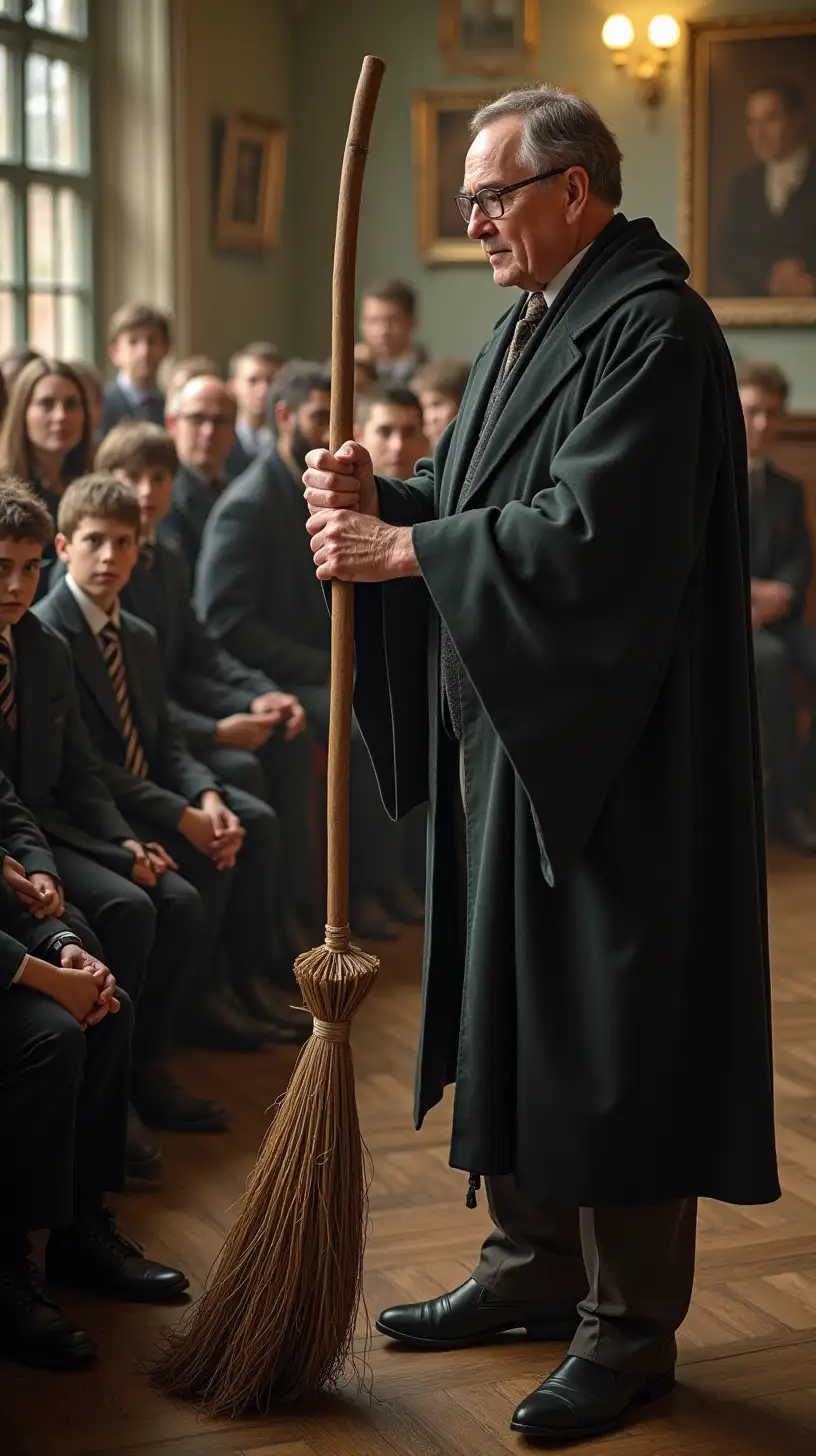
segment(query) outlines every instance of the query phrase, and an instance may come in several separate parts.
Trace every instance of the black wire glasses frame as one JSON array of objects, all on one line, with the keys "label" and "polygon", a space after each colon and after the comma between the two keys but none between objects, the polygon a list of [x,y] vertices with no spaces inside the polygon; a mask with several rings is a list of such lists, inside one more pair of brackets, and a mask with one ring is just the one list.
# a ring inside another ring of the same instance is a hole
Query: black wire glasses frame
[{"label": "black wire glasses frame", "polygon": [[504,196],[539,181],[543,181],[562,174],[569,168],[562,167],[540,173],[516,183],[503,186],[482,188],[472,195],[463,192],[456,194],[455,200],[459,211],[465,223],[469,224],[474,204],[478,205],[481,211],[490,218],[498,218],[504,214]]}]

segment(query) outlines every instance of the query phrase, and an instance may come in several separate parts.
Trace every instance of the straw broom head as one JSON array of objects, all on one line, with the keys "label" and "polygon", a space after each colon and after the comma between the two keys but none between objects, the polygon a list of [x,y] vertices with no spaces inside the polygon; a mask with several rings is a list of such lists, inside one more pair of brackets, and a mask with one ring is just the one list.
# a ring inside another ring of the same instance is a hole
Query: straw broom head
[{"label": "straw broom head", "polygon": [[[299,957],[294,969],[307,1007],[314,1017],[314,1033],[302,1051],[259,1156],[240,1211],[215,1266],[207,1290],[177,1332],[171,1332],[151,1376],[167,1392],[196,1398],[207,1413],[229,1415],[288,1402],[340,1381],[350,1359],[360,1292],[367,1213],[367,1190],[356,1104],[349,1034],[351,1019],[369,990],[379,962],[348,943],[348,832],[351,722],[354,669],[354,588],[348,583],[332,583],[332,638],[327,791],[328,907],[325,945]],[[366,57],[357,86],[341,176],[334,261],[332,315],[332,386],[330,446],[334,452],[352,434],[355,261],[361,191],[369,136],[384,66],[378,58]]]}]

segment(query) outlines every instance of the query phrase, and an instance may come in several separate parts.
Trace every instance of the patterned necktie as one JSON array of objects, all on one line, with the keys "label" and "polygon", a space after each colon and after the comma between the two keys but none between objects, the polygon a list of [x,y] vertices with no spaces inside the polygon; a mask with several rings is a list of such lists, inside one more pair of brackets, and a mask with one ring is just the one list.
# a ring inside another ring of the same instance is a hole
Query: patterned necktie
[{"label": "patterned necktie", "polygon": [[145,541],[140,545],[139,556],[140,563],[148,572],[152,570],[155,560],[155,547],[153,543],[149,541]]},{"label": "patterned necktie", "polygon": [[136,777],[145,778],[148,773],[148,765],[134,721],[129,697],[126,671],[118,627],[110,621],[99,634],[103,649],[103,657],[111,682],[119,711],[125,745],[124,768]]},{"label": "patterned necktie", "polygon": [[517,323],[504,365],[503,377],[506,378],[532,336],[538,324],[547,312],[548,306],[543,293],[539,292],[530,294],[525,311]]},{"label": "patterned necktie", "polygon": [[14,678],[12,648],[4,636],[0,636],[0,710],[10,731],[15,733],[17,725],[17,705]]}]

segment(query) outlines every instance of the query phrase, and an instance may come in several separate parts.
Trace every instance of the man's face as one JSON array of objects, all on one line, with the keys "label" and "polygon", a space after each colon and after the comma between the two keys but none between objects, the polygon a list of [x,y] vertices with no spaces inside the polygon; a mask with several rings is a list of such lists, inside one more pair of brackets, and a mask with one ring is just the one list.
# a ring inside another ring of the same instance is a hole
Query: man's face
[{"label": "man's face", "polygon": [[235,402],[223,382],[211,376],[196,376],[178,393],[175,414],[168,416],[167,427],[174,438],[181,463],[209,479],[221,478],[224,466],[235,439]]},{"label": "man's face", "polygon": [[749,96],[746,108],[746,128],[749,142],[758,160],[765,164],[785,158],[801,144],[805,117],[801,113],[787,111],[781,97],[776,91],[758,91]]},{"label": "man's face", "polygon": [[[504,197],[504,215],[490,219],[475,204],[467,227],[468,236],[479,241],[492,266],[494,282],[501,287],[513,286],[535,292],[547,286],[574,253],[577,226],[583,207],[570,183],[570,175],[580,169],[574,168],[541,184],[534,184]],[[477,134],[467,154],[462,191],[471,196],[482,187],[500,187],[524,180],[537,170],[522,165],[517,158],[522,138],[522,118],[511,117],[490,124]]]},{"label": "man's face", "polygon": [[739,390],[745,423],[749,457],[753,459],[764,459],[778,436],[780,426],[785,414],[784,400],[780,397],[755,385],[744,385]]},{"label": "man's face", "polygon": [[278,404],[276,415],[279,443],[298,471],[306,470],[306,454],[313,449],[327,449],[329,443],[330,393],[323,390],[312,390],[307,401],[292,411],[282,402]]},{"label": "man's face", "polygon": [[400,304],[394,301],[367,298],[363,301],[360,324],[361,333],[375,360],[400,357],[411,349],[413,332],[416,326],[414,318],[406,312]]},{"label": "man's face", "polygon": [[60,533],[56,537],[57,552],[79,587],[104,610],[109,611],[119,593],[126,586],[138,557],[138,537],[132,526],[113,519],[86,517],[79,524],[70,540]]},{"label": "man's face", "polygon": [[112,361],[137,387],[146,389],[155,387],[159,367],[168,351],[168,345],[163,333],[158,327],[151,325],[123,331],[110,347],[109,354]]},{"label": "man's face", "polygon": [[424,390],[419,393],[420,402],[422,407],[424,433],[431,448],[435,448],[448,425],[455,418],[458,411],[458,405],[455,399],[436,390]]},{"label": "man's face", "polygon": [[43,548],[41,543],[0,538],[0,628],[10,625],[16,625],[31,606],[35,597],[39,580]]},{"label": "man's face", "polygon": [[413,407],[376,402],[372,407],[364,425],[354,434],[371,456],[375,472],[404,479],[412,475],[417,459],[421,457],[426,447],[420,411]]},{"label": "man's face", "polygon": [[120,468],[114,472],[116,478],[129,487],[133,493],[139,505],[143,537],[151,537],[155,532],[156,526],[166,515],[170,508],[173,491],[173,475],[165,466],[143,466],[130,471]]},{"label": "man's face", "polygon": [[237,362],[229,387],[236,401],[239,416],[254,429],[259,429],[267,423],[267,407],[271,383],[278,371],[278,367],[270,361],[245,357]]}]

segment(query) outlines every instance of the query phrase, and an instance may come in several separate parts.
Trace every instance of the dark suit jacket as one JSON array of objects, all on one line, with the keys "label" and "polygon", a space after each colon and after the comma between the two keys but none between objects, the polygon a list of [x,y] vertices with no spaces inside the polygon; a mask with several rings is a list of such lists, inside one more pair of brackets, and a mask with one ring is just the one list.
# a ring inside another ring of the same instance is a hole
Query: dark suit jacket
[{"label": "dark suit jacket", "polygon": [[194,581],[197,562],[206,523],[209,515],[225,488],[216,482],[206,483],[182,465],[174,478],[173,499],[170,510],[158,528],[158,537],[165,544],[177,551],[186,562],[190,584]]},{"label": "dark suit jacket", "polygon": [[30,611],[13,630],[18,726],[13,736],[0,714],[0,768],[11,780],[32,824],[40,826],[26,849],[24,827],[16,855],[30,873],[38,870],[56,874],[56,866],[44,835],[58,843],[75,847],[129,877],[133,857],[120,844],[133,834],[103,782],[103,770],[84,723],[76,690],[71,654],[62,640]]},{"label": "dark suit jacket", "polygon": [[276,688],[274,683],[263,674],[247,668],[209,636],[190,605],[186,570],[177,553],[157,541],[151,570],[138,563],[121,598],[121,605],[155,629],[163,662],[165,682],[174,716],[180,724],[193,754],[202,753],[212,746],[218,721],[232,714],[248,712],[253,699]]},{"label": "dark suit jacket", "polygon": [[751,567],[753,577],[764,580],[774,580],[788,585],[793,592],[788,619],[801,617],[813,566],[811,542],[806,519],[802,483],[768,465],[763,486],[751,490],[750,509],[751,543]]},{"label": "dark suit jacket", "polygon": [[[142,418],[135,409],[131,401],[121,388],[118,383],[114,382],[106,386],[104,394],[102,414],[100,425],[100,436],[103,437],[113,429],[116,425],[124,420],[137,419]],[[162,423],[164,423],[162,410]]]},{"label": "dark suit jacket", "polygon": [[122,813],[155,824],[164,831],[174,831],[184,808],[197,800],[206,789],[219,787],[210,770],[190,756],[181,730],[172,719],[165,694],[160,653],[154,629],[124,611],[121,616],[121,640],[134,719],[149,766],[150,778],[140,779],[124,769],[125,747],[120,716],[112,686],[99,647],[73,595],[64,580],[36,608],[37,614],[66,640],[73,655],[83,716],[101,758],[104,780]]},{"label": "dark suit jacket", "polygon": [[[50,945],[56,934],[65,935],[70,929],[63,922],[52,917],[37,921],[17,899],[11,888],[0,879],[0,991],[9,988],[26,952],[48,959]],[[17,797],[11,780],[0,770],[0,835],[4,844],[0,848],[0,866],[7,855],[21,862],[30,874],[40,871],[56,874],[45,837],[33,817]]]},{"label": "dark suit jacket", "polygon": [[227,458],[225,466],[225,472],[227,483],[231,482],[246,471],[257,457],[249,452],[238,436]]},{"label": "dark suit jacket", "polygon": [[723,280],[716,285],[727,295],[746,296],[768,296],[770,275],[774,264],[782,259],[801,259],[810,274],[816,276],[816,152],[801,186],[792,194],[784,211],[778,217],[769,209],[765,195],[765,166],[759,163],[737,174],[733,185],[718,248],[718,265]]},{"label": "dark suit jacket", "polygon": [[275,450],[271,449],[225,492],[207,523],[195,585],[194,603],[208,630],[246,664],[261,669],[285,686],[327,683],[329,672],[330,623],[320,585],[315,576],[312,554],[305,526],[307,511],[302,491]]}]

